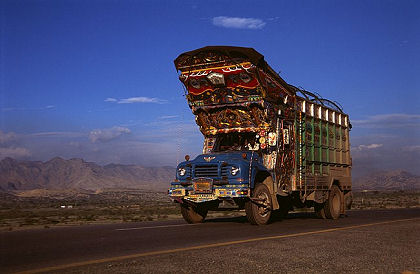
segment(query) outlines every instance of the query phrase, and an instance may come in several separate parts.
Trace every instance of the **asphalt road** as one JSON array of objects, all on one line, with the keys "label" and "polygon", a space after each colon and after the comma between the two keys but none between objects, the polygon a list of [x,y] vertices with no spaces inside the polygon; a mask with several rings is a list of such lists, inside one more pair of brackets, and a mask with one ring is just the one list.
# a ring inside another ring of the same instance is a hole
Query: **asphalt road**
[{"label": "asphalt road", "polygon": [[190,225],[181,220],[158,222],[151,222],[52,228],[46,229],[4,232],[0,232],[0,273],[26,271],[33,272],[104,273],[146,273],[167,272],[196,273],[207,272],[212,273],[231,272],[242,273],[247,272],[266,273],[270,272],[307,273],[357,272],[368,273],[376,272],[399,273],[406,271],[420,272],[420,209],[410,209],[358,211],[350,211],[347,216],[336,220],[322,220],[309,213],[290,214],[288,218],[265,226],[253,226],[246,222],[246,217],[210,219],[202,224]]}]

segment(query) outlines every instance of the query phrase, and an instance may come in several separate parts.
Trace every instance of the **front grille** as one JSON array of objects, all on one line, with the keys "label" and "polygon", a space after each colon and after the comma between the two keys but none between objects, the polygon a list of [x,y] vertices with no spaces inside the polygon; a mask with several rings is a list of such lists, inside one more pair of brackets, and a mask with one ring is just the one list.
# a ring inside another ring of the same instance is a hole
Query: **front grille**
[{"label": "front grille", "polygon": [[212,178],[219,177],[218,170],[218,165],[201,165],[203,166],[197,165],[199,166],[195,166],[195,177],[203,177]]},{"label": "front grille", "polygon": [[221,172],[221,176],[223,177],[227,177],[228,176],[229,168],[226,166],[222,166]]}]

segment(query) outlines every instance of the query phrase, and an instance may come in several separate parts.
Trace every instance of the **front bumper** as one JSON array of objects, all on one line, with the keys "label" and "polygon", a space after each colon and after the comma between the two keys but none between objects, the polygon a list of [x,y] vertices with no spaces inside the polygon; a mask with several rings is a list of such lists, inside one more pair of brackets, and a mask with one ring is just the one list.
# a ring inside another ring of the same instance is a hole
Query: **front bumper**
[{"label": "front bumper", "polygon": [[221,186],[213,185],[211,191],[208,191],[208,193],[201,193],[196,191],[192,185],[184,187],[178,183],[173,182],[168,192],[169,197],[175,201],[179,201],[181,199],[197,203],[206,202],[217,200],[221,200],[233,198],[245,198],[249,197],[249,187],[247,184],[243,184],[225,185]]}]

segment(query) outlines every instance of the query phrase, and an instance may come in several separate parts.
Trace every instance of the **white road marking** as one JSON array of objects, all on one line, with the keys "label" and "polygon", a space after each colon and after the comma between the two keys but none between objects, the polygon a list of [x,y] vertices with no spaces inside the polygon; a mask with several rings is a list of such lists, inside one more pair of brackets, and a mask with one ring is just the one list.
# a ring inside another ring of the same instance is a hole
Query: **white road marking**
[{"label": "white road marking", "polygon": [[156,226],[140,227],[128,228],[114,229],[117,231],[121,231],[138,230],[147,229],[160,228],[177,227],[183,226],[187,226],[200,225],[198,224],[180,224],[176,225],[166,225]]}]

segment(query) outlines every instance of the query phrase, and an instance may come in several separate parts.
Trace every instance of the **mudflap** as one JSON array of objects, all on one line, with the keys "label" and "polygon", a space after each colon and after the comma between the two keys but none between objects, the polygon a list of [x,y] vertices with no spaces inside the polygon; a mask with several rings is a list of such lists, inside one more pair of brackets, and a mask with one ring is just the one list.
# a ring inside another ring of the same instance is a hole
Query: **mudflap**
[{"label": "mudflap", "polygon": [[265,185],[266,185],[271,195],[272,205],[271,211],[272,210],[276,210],[280,208],[279,205],[277,198],[276,192],[275,189],[274,182],[270,176],[269,176],[261,183]]}]

